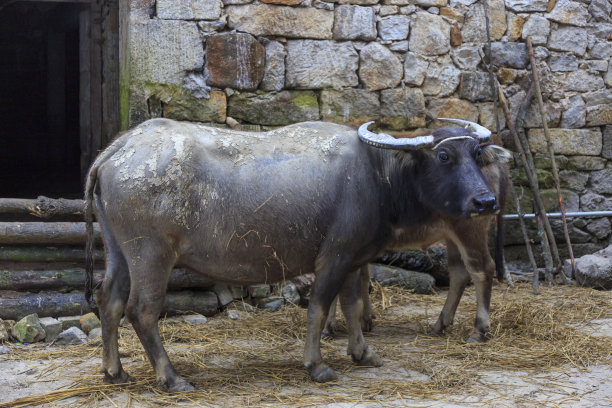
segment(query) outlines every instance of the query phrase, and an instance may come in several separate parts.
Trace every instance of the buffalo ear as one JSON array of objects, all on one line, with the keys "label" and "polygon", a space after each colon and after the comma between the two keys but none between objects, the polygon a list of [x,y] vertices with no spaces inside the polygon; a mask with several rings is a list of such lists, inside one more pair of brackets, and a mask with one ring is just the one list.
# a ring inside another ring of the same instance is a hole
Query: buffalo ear
[{"label": "buffalo ear", "polygon": [[497,162],[500,163],[506,163],[510,161],[513,157],[510,151],[502,147],[496,145],[490,144],[492,145],[487,145],[482,148],[482,156],[483,164],[486,165]]}]

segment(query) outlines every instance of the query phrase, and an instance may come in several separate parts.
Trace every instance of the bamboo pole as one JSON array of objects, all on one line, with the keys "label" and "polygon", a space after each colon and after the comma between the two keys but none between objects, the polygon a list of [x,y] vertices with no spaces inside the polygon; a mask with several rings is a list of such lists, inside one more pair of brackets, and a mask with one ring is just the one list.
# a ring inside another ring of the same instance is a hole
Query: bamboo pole
[{"label": "bamboo pole", "polygon": [[544,109],[542,95],[540,87],[539,76],[537,69],[534,53],[530,36],[528,36],[526,42],[532,70],[532,74],[535,87],[535,92],[541,117],[548,151],[551,161],[553,177],[558,196],[558,200],[562,217],[562,222],[564,234],[571,262],[572,272],[575,273],[574,258],[572,246],[568,230],[567,221],[565,213],[565,208],[561,192],[558,169],[556,163],[554,151],[551,141]]},{"label": "bamboo pole", "polygon": [[516,207],[520,225],[521,230],[525,244],[529,260],[533,269],[533,281],[532,286],[535,295],[539,294],[539,273],[537,269],[537,264],[534,257],[530,241],[528,235],[520,205],[520,197],[517,196],[512,180],[510,180],[510,188]]},{"label": "bamboo pole", "polygon": [[[0,244],[46,244],[50,245],[57,244],[84,244],[86,239],[85,223],[81,222],[0,222]],[[101,236],[99,227],[96,222],[94,225],[95,242],[101,243]]]}]

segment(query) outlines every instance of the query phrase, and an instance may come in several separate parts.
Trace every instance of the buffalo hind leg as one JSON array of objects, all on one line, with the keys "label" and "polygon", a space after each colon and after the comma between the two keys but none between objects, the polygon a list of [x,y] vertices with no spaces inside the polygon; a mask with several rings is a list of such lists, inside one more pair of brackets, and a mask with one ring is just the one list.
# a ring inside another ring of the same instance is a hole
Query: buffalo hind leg
[{"label": "buffalo hind leg", "polygon": [[[105,227],[106,223],[100,222],[104,235],[106,254],[106,273],[100,288],[96,292],[96,301],[99,311],[101,323],[103,346],[102,370],[105,382],[116,384],[124,383],[133,381],[132,377],[125,372],[120,361],[118,347],[118,328],[124,311],[130,288],[130,280],[128,267],[124,257],[111,233]],[[102,218],[103,213],[97,217]]]},{"label": "buffalo hind leg", "polygon": [[470,280],[470,276],[467,271],[463,263],[458,249],[456,245],[449,241],[447,244],[448,268],[449,274],[449,291],[444,305],[437,321],[433,327],[429,331],[430,334],[441,335],[447,327],[453,323],[454,317],[459,303],[465,289]]},{"label": "buffalo hind leg", "polygon": [[364,307],[364,303],[362,297],[363,291],[360,289],[362,285],[360,271],[354,271],[348,275],[341,289],[340,298],[343,313],[347,321],[349,340],[348,348],[347,352],[357,364],[365,366],[371,366],[378,367],[382,365],[382,360],[365,342],[362,331],[362,326]]},{"label": "buffalo hind leg", "polygon": [[338,299],[338,296],[336,296],[333,301],[329,309],[328,315],[323,329],[320,337],[324,339],[333,337],[336,331],[336,315]]},{"label": "buffalo hind leg", "polygon": [[[132,280],[130,293],[126,310],[126,314],[139,338],[155,371],[157,380],[161,387],[167,386],[169,392],[190,391],[195,389],[191,384],[177,374],[165,350],[159,333],[158,322],[159,316],[162,309],[166,293],[167,283],[174,261],[164,258],[144,262],[145,257],[143,256],[135,261],[130,271]],[[161,252],[155,249],[141,252],[149,256]]]}]

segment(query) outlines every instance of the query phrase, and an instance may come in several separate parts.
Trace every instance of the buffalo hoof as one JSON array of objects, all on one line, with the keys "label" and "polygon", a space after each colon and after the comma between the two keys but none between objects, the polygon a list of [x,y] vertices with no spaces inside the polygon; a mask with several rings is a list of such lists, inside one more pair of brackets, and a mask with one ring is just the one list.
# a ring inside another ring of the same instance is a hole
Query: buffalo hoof
[{"label": "buffalo hoof", "polygon": [[372,315],[368,317],[363,317],[361,320],[361,326],[362,332],[371,332],[373,328],[373,322],[374,316]]},{"label": "buffalo hoof", "polygon": [[443,333],[443,329],[438,329],[434,327],[432,327],[427,330],[427,334],[431,336],[441,336]]},{"label": "buffalo hoof", "polygon": [[130,383],[135,382],[134,378],[127,374],[122,368],[119,373],[117,375],[113,375],[109,374],[105,369],[104,373],[104,377],[103,381],[107,383],[114,384],[119,384]]},{"label": "buffalo hoof", "polygon": [[332,326],[325,326],[321,333],[321,339],[331,339],[334,337],[335,331]]},{"label": "buffalo hoof", "polygon": [[195,387],[191,384],[188,382],[184,380],[180,380],[171,386],[168,387],[168,391],[171,392],[181,392],[194,391]]},{"label": "buffalo hoof", "polygon": [[473,332],[466,340],[467,343],[482,343],[486,342],[486,338],[484,333],[478,332]]},{"label": "buffalo hoof", "polygon": [[356,359],[353,355],[353,361],[360,366],[379,367],[383,365],[383,360],[378,356],[376,352],[369,348],[368,347],[360,359]]},{"label": "buffalo hoof", "polygon": [[312,380],[316,382],[327,382],[334,381],[338,379],[338,374],[328,366],[324,364],[320,364],[310,369],[310,375]]}]

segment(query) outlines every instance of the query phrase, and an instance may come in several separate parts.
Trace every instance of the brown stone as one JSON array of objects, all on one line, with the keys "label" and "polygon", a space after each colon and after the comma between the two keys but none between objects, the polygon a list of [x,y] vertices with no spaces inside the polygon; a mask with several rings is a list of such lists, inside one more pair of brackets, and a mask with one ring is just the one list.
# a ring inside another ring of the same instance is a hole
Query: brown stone
[{"label": "brown stone", "polygon": [[513,83],[517,76],[517,71],[514,69],[504,67],[500,67],[497,76],[501,84],[506,85]]},{"label": "brown stone", "polygon": [[206,62],[205,67],[209,76],[208,85],[221,88],[229,88],[241,90],[256,90],[263,77],[265,57],[265,48],[253,36],[243,33],[224,33],[208,37],[206,49]]},{"label": "brown stone", "polygon": [[457,21],[459,23],[463,23],[464,19],[464,18],[463,14],[456,10],[452,8],[448,7],[444,7],[440,9],[440,15],[447,18]]},{"label": "brown stone", "polygon": [[[554,152],[558,154],[571,155],[597,156],[601,154],[602,148],[602,134],[599,128],[591,129],[566,129],[555,128],[549,129],[550,137]],[[528,131],[528,136],[530,148],[534,153],[544,153],[548,152],[543,129],[537,128],[533,128]]]},{"label": "brown stone", "polygon": [[202,122],[213,122],[224,123],[226,119],[226,109],[227,105],[225,92],[212,90],[208,99],[204,98],[196,98],[188,91],[177,86],[159,85],[152,93],[147,102],[152,117],[164,117],[179,120]]},{"label": "brown stone", "polygon": [[276,4],[288,6],[293,6],[298,5],[303,1],[301,0],[261,0],[262,3],[271,4]]},{"label": "brown stone", "polygon": [[456,47],[462,45],[462,38],[461,29],[458,24],[456,24],[451,27],[450,36],[450,40],[451,46]]},{"label": "brown stone", "polygon": [[[456,98],[450,98],[446,99],[433,99],[428,106],[428,111],[431,116],[435,118],[443,117],[444,118],[453,118],[466,120],[474,122],[478,122],[479,113],[477,107],[468,101]],[[448,126],[448,122],[439,122],[439,126]]]},{"label": "brown stone", "polygon": [[586,120],[586,126],[596,126],[607,125],[612,124],[612,104],[603,104],[587,107]]},{"label": "brown stone", "polygon": [[522,35],[522,31],[525,20],[524,18],[518,15],[513,14],[509,14],[508,18],[506,35],[509,41],[516,41],[520,39]]}]

